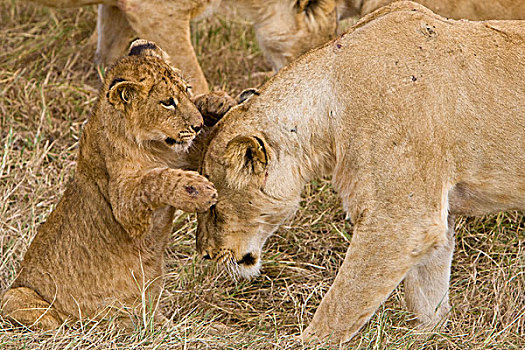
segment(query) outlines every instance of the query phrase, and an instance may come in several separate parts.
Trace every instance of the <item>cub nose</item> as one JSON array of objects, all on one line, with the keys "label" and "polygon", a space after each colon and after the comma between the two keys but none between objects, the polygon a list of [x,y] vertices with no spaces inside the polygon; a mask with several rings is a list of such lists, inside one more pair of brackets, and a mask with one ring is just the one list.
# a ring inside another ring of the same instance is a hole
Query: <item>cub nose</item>
[{"label": "cub nose", "polygon": [[202,124],[198,125],[196,125],[190,126],[190,128],[193,132],[198,133],[202,128]]}]

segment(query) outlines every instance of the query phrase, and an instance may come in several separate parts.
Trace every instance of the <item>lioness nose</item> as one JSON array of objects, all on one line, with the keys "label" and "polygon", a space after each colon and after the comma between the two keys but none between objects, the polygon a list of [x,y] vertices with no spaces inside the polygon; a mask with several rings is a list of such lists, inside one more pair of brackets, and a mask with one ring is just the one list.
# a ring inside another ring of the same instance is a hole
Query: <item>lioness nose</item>
[{"label": "lioness nose", "polygon": [[252,265],[255,264],[256,260],[256,259],[252,253],[248,253],[244,255],[240,261],[238,261],[238,264]]},{"label": "lioness nose", "polygon": [[202,128],[202,124],[198,125],[190,126],[190,129],[196,133],[198,133]]}]

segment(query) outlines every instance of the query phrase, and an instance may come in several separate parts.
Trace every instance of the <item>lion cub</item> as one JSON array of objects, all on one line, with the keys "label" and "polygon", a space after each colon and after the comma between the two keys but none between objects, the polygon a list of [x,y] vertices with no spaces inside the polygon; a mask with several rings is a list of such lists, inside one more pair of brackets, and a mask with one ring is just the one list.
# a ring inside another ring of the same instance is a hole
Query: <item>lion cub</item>
[{"label": "lion cub", "polygon": [[152,308],[158,300],[162,286],[163,256],[176,209],[192,212],[206,210],[216,201],[216,192],[212,184],[198,173],[179,169],[183,166],[190,167],[187,150],[203,126],[203,118],[189,97],[188,86],[178,73],[163,60],[164,54],[154,43],[138,40],[133,43],[128,56],[119,60],[108,72],[92,115],[85,126],[80,143],[76,173],[57,206],[39,230],[24,257],[19,274],[1,301],[4,316],[21,324],[42,329],[53,329],[65,322],[86,318],[99,319],[116,314],[128,327],[132,325],[130,317],[141,307]]}]

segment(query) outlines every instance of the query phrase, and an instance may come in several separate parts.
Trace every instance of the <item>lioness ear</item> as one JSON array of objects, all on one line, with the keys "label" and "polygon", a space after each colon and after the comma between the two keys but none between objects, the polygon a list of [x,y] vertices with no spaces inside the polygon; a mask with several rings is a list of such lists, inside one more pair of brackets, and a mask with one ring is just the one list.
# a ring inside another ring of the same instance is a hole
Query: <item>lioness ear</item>
[{"label": "lioness ear", "polygon": [[117,78],[110,84],[109,89],[107,96],[109,103],[119,110],[123,111],[127,105],[129,105],[133,100],[138,98],[142,96],[145,92],[145,88],[143,84],[129,81],[122,80]]},{"label": "lioness ear", "polygon": [[262,138],[255,136],[237,136],[227,144],[225,153],[227,178],[229,185],[235,188],[243,188],[249,183],[254,181],[263,184],[266,176],[266,171],[269,160],[269,150],[268,146]]},{"label": "lioness ear", "polygon": [[240,104],[246,101],[255,95],[256,96],[260,95],[259,91],[257,89],[253,88],[250,88],[243,90],[236,98],[238,104]]}]

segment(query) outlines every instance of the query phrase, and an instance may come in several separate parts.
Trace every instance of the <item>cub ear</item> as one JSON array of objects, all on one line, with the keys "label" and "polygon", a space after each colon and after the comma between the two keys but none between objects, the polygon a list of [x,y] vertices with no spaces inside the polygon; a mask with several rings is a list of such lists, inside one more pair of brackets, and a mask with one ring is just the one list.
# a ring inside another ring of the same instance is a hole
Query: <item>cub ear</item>
[{"label": "cub ear", "polygon": [[151,56],[156,57],[165,61],[168,61],[168,56],[156,43],[142,39],[136,39],[131,43],[128,55],[131,56]]},{"label": "cub ear", "polygon": [[141,97],[145,92],[145,87],[143,84],[116,78],[110,85],[108,90],[107,96],[109,103],[119,110],[123,111],[127,105],[129,105],[132,101],[137,99]]},{"label": "cub ear", "polygon": [[266,171],[270,157],[269,148],[265,141],[261,138],[256,136],[237,136],[228,143],[226,147],[225,157],[226,161],[226,175],[229,185],[239,189],[244,187],[251,182],[256,182],[263,186],[266,176]]},{"label": "cub ear", "polygon": [[156,43],[142,39],[136,39],[130,44],[130,48],[128,54],[130,56],[150,56],[158,58],[162,60],[172,68],[176,73],[179,77],[183,78],[180,70],[172,65],[171,59],[167,53],[159,47]]}]

